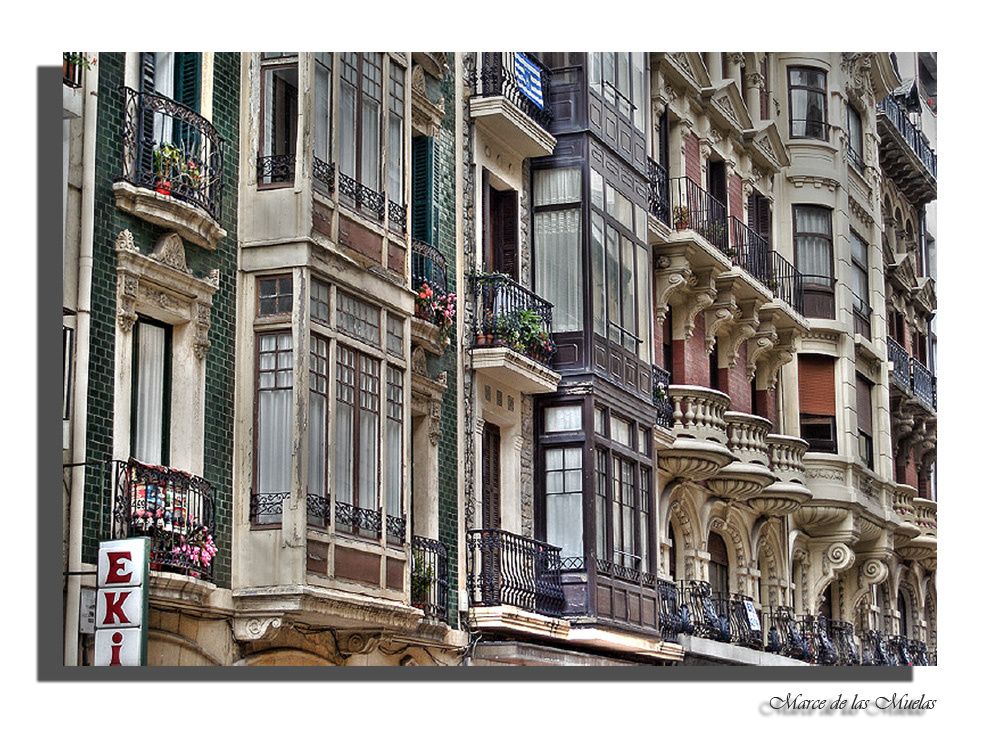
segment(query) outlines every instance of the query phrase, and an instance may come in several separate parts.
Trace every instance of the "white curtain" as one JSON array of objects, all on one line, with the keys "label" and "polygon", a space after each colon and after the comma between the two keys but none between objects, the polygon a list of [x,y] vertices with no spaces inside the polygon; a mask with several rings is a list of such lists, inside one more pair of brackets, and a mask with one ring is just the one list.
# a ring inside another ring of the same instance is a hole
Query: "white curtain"
[{"label": "white curtain", "polygon": [[575,208],[570,210],[546,211],[535,213],[536,286],[540,295],[553,304],[553,332],[582,330],[583,296],[582,256],[580,226],[580,210]]},{"label": "white curtain", "polygon": [[803,275],[804,281],[827,285],[832,274],[831,253],[831,218],[830,211],[823,208],[805,207],[795,207],[796,251],[796,267]]},{"label": "white curtain", "polygon": [[317,157],[328,164],[332,164],[330,143],[331,91],[330,52],[321,52],[316,54],[314,93],[314,152]]},{"label": "white curtain", "polygon": [[548,543],[560,547],[562,557],[583,557],[582,471],[582,451],[579,447],[546,449],[546,536]]},{"label": "white curtain", "polygon": [[134,456],[145,463],[157,465],[163,464],[162,454],[163,446],[163,427],[166,410],[166,397],[165,372],[167,341],[167,328],[140,321],[136,324],[138,332],[138,342],[135,369],[137,376],[134,403],[135,411]]},{"label": "white curtain", "polygon": [[[258,492],[263,493],[290,492],[292,460],[292,334],[278,334],[261,336],[261,348],[260,387],[258,399]],[[273,364],[273,372],[267,369]],[[277,352],[269,356],[266,352]]]}]

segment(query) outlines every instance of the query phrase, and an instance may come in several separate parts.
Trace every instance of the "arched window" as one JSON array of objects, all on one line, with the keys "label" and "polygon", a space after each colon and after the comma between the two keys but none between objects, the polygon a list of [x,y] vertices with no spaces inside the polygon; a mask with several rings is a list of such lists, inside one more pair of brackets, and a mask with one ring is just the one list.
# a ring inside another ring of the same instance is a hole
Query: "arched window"
[{"label": "arched window", "polygon": [[729,595],[729,568],[728,551],[724,539],[718,534],[713,532],[708,537],[708,550],[710,555],[709,568],[709,582],[713,593],[725,596]]}]

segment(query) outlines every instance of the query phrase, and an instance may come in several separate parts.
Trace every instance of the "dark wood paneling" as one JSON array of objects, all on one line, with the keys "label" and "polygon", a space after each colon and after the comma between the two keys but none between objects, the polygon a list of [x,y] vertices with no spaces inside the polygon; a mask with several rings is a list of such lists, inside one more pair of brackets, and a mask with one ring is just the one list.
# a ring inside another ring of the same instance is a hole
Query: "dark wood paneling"
[{"label": "dark wood paneling", "polygon": [[337,578],[368,583],[377,586],[381,584],[380,574],[382,557],[377,554],[359,551],[346,546],[336,546],[334,571]]}]

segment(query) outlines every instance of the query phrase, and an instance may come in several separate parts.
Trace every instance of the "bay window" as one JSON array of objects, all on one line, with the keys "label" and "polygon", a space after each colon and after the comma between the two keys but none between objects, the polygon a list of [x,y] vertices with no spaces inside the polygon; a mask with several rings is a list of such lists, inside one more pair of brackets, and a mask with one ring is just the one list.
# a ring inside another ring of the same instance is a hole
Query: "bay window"
[{"label": "bay window", "polygon": [[793,220],[796,267],[802,275],[804,294],[804,316],[812,318],[833,318],[835,313],[833,263],[832,212],[826,207],[807,205],[794,205],[793,210]]},{"label": "bay window", "polygon": [[340,96],[339,139],[340,171],[348,177],[375,192],[381,191],[381,174],[380,170],[382,91],[383,82],[382,65],[382,54],[373,52],[348,52],[340,54]]},{"label": "bay window", "polygon": [[581,234],[581,171],[573,167],[535,171],[534,179],[534,226],[536,285],[539,295],[553,304],[552,332],[580,331],[583,327],[583,280]]},{"label": "bay window", "polygon": [[298,55],[293,52],[263,52],[261,61],[262,94],[260,132],[260,153],[258,163],[258,180],[260,184],[289,183],[293,181],[296,147],[298,108]]},{"label": "bay window", "polygon": [[282,501],[291,495],[292,449],[293,357],[291,332],[274,332],[257,334],[255,447],[256,451],[254,523],[260,524],[277,523],[281,520]]},{"label": "bay window", "polygon": [[826,73],[821,70],[803,67],[790,67],[788,71],[789,77],[790,117],[790,137],[795,138],[807,138],[828,140]]}]

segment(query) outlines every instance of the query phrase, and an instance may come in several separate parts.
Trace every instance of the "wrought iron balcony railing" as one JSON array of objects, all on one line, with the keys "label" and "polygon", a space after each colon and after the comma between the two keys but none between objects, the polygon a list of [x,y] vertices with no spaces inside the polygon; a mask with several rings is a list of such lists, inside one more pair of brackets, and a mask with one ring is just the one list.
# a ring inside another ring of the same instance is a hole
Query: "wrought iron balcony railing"
[{"label": "wrought iron balcony railing", "polygon": [[690,621],[690,627],[688,632],[696,636],[728,643],[732,637],[726,603],[714,597],[709,583],[702,581],[680,581],[681,623]]},{"label": "wrought iron balcony railing", "polygon": [[813,657],[810,642],[801,632],[796,618],[791,608],[786,606],[776,606],[766,610],[764,614],[764,628],[767,635],[765,647],[765,651],[804,661],[811,661]]},{"label": "wrought iron balcony railing", "polygon": [[160,94],[123,88],[125,96],[125,118],[123,128],[123,180],[139,187],[146,188],[196,206],[218,221],[220,215],[222,187],[223,140],[211,123],[188,107]]},{"label": "wrought iron balcony railing", "polygon": [[[333,195],[336,189],[337,179],[337,168],[335,164],[326,162],[315,155],[313,158],[313,175],[314,181],[324,185],[331,196]],[[287,174],[291,175],[294,165],[294,157],[291,157],[290,166],[287,167]],[[290,181],[291,177],[287,179],[282,181]]]},{"label": "wrought iron balcony railing", "polygon": [[771,265],[767,285],[771,290],[775,297],[785,302],[801,315],[805,314],[804,289],[804,283],[803,276],[794,265],[776,252],[770,252]]},{"label": "wrought iron balcony railing", "polygon": [[216,489],[203,478],[175,469],[142,464],[132,459],[126,461],[112,461],[113,480],[110,539],[117,539],[145,536],[151,539],[151,568],[211,580],[216,544],[213,539],[216,529]]},{"label": "wrought iron balcony railing", "polygon": [[854,634],[854,626],[851,622],[832,620],[828,621],[828,631],[838,656],[837,665],[856,665],[860,663],[860,658]]},{"label": "wrought iron balcony railing", "polygon": [[915,358],[911,357],[902,345],[891,337],[887,337],[888,358],[893,364],[892,372],[890,377],[895,384],[906,393],[915,397],[932,409],[936,409],[937,394],[936,385],[936,378],[930,370]]},{"label": "wrought iron balcony railing", "polygon": [[861,634],[861,664],[865,665],[888,666],[895,666],[897,663],[884,635],[880,630],[868,629]]},{"label": "wrought iron balcony railing", "polygon": [[677,642],[679,633],[690,633],[691,625],[690,618],[685,621],[683,617],[677,584],[666,580],[657,579],[658,609],[658,620],[661,639],[665,641]]},{"label": "wrought iron balcony railing", "polygon": [[411,604],[424,610],[425,616],[444,621],[447,613],[448,577],[448,554],[445,545],[435,540],[414,535],[412,539],[410,563],[411,567]]},{"label": "wrought iron balcony railing", "polygon": [[866,301],[852,291],[853,299],[853,307],[854,331],[867,339],[871,340],[871,320],[872,308]]},{"label": "wrought iron balcony railing", "polygon": [[740,220],[734,216],[730,216],[727,253],[734,263],[759,280],[763,284],[768,285],[772,275],[770,254],[771,250],[767,240]]},{"label": "wrought iron balcony railing", "polygon": [[751,598],[740,594],[733,594],[726,598],[729,618],[732,642],[738,645],[758,650],[763,649],[763,633],[758,611]]},{"label": "wrought iron balcony railing", "polygon": [[476,75],[473,97],[503,97],[547,131],[552,121],[549,90],[550,78],[549,70],[532,55],[522,52],[483,52],[481,56],[481,66]]},{"label": "wrought iron balcony railing", "polygon": [[931,663],[926,644],[918,640],[909,640],[908,645],[908,649],[912,662],[913,666],[929,666]]},{"label": "wrought iron balcony railing", "polygon": [[906,109],[891,95],[882,99],[878,104],[879,110],[900,134],[914,153],[926,167],[932,176],[936,177],[937,156],[922,132],[918,127],[913,124]]},{"label": "wrought iron balcony railing", "polygon": [[386,199],[385,193],[377,192],[348,176],[344,171],[340,171],[339,176],[340,197],[342,203],[352,203],[357,209],[366,211],[373,216],[376,220],[381,222],[385,215]]},{"label": "wrought iron balcony railing", "polygon": [[[438,249],[416,238],[411,238],[411,287],[415,292],[420,293],[425,285],[431,288],[434,295],[448,295],[448,270],[444,257]],[[416,315],[425,320],[432,321],[433,317],[427,308],[418,304],[416,308]]]},{"label": "wrought iron balcony railing", "polygon": [[707,192],[695,181],[687,177],[679,177],[670,179],[670,197],[669,202],[673,204],[672,215],[674,228],[691,228],[724,253],[729,254],[728,245],[727,218],[725,205]]},{"label": "wrought iron balcony railing", "polygon": [[793,139],[816,139],[825,141],[829,141],[829,136],[830,124],[824,121],[813,118],[807,118],[803,119],[793,118],[790,121],[790,137]]},{"label": "wrought iron balcony railing", "polygon": [[668,172],[652,158],[648,158],[647,172],[650,184],[649,195],[649,211],[652,216],[658,219],[664,224],[670,226],[675,223],[671,215],[670,189]]},{"label": "wrought iron balcony railing", "polygon": [[671,377],[671,372],[653,364],[652,369],[652,400],[657,412],[657,425],[668,429],[673,424],[673,406],[671,402],[669,392]]},{"label": "wrought iron balcony railing", "polygon": [[507,605],[548,616],[559,617],[563,613],[564,597],[561,585],[561,570],[560,549],[552,545],[498,529],[470,530],[467,535],[469,606],[492,606]]},{"label": "wrought iron balcony railing", "polygon": [[829,621],[823,616],[804,615],[799,617],[798,624],[800,632],[809,644],[809,651],[814,662],[824,665],[834,665],[838,663],[839,656],[831,636]]},{"label": "wrought iron balcony railing", "polygon": [[478,346],[505,346],[549,367],[555,352],[555,346],[551,338],[552,314],[552,305],[505,274],[476,274],[472,279],[475,296],[472,332]]}]

